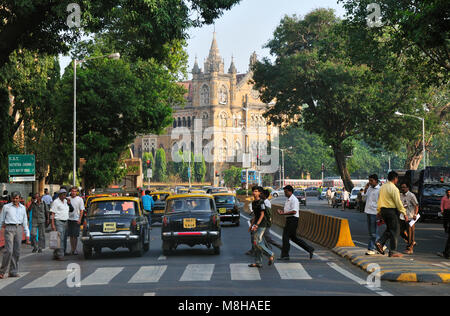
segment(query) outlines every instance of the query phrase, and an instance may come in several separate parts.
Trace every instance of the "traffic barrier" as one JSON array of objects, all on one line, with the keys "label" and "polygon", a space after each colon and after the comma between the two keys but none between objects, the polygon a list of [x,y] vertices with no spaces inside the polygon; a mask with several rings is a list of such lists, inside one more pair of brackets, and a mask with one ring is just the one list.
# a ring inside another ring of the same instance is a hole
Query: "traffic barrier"
[{"label": "traffic barrier", "polygon": [[[297,230],[297,235],[318,244],[331,249],[338,247],[355,247],[351,235],[348,220],[301,210],[299,214],[299,222]],[[281,227],[285,227],[286,217],[278,214],[276,210],[283,210],[282,206],[273,205],[273,223]]]}]

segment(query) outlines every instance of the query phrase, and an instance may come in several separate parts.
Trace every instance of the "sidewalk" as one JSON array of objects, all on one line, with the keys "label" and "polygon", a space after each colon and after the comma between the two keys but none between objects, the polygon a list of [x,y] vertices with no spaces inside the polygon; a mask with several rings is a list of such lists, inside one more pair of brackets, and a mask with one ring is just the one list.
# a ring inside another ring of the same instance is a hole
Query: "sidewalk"
[{"label": "sidewalk", "polygon": [[442,257],[442,264],[434,264],[425,262],[417,261],[410,257],[405,256],[404,258],[390,258],[386,255],[384,256],[379,254],[372,256],[365,255],[366,249],[358,247],[353,247],[351,248],[335,248],[331,250],[340,256],[348,259],[355,265],[370,274],[374,272],[373,270],[369,271],[368,269],[371,264],[377,264],[380,268],[381,280],[384,280],[398,282],[415,282],[438,283],[450,283],[450,261]]}]

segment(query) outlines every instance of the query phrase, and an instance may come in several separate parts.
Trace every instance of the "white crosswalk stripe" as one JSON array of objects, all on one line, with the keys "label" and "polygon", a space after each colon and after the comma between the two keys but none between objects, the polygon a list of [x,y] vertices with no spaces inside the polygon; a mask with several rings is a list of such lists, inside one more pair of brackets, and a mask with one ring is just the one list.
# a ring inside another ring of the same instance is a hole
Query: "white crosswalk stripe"
[{"label": "white crosswalk stripe", "polygon": [[70,273],[66,270],[57,270],[55,271],[51,271],[47,273],[41,277],[26,285],[23,289],[26,289],[47,288],[54,287],[60,283],[65,280]]},{"label": "white crosswalk stripe", "polygon": [[9,278],[5,279],[0,282],[0,290],[1,290],[6,287],[10,285],[19,280],[28,274],[28,272],[24,272],[19,274],[19,277],[15,278]]},{"label": "white crosswalk stripe", "polygon": [[230,264],[231,276],[231,280],[236,281],[250,281],[261,280],[261,278],[259,272],[257,268],[252,268],[248,267],[248,264]]},{"label": "white crosswalk stripe", "polygon": [[306,271],[300,263],[275,263],[275,266],[277,270],[280,275],[281,279],[286,280],[309,280],[313,278],[306,272]]},{"label": "white crosswalk stripe", "polygon": [[213,264],[190,264],[192,265],[188,265],[183,274],[180,280],[181,282],[206,281],[210,281],[214,270],[215,265]]},{"label": "white crosswalk stripe", "polygon": [[81,286],[106,285],[109,284],[113,278],[119,274],[124,268],[122,267],[118,267],[116,268],[100,268],[86,278],[81,282]]},{"label": "white crosswalk stripe", "polygon": [[134,284],[137,283],[155,283],[159,282],[160,279],[167,269],[166,265],[162,266],[149,266],[141,267],[138,272],[134,275],[128,283]]}]

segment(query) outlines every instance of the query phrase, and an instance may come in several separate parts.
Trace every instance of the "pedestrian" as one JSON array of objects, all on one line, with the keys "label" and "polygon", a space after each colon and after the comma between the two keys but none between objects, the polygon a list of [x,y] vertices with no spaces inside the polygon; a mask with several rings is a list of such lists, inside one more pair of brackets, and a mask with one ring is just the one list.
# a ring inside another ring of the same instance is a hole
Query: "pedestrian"
[{"label": "pedestrian", "polygon": [[150,195],[151,193],[148,189],[147,191],[146,189],[145,194],[142,198],[143,207],[145,212],[146,212],[148,219],[149,226],[151,229],[152,221],[152,217],[151,219],[152,213],[152,209],[154,206],[154,201],[152,197]]},{"label": "pedestrian", "polygon": [[318,199],[321,200],[322,198],[323,187],[321,185],[318,189]]},{"label": "pedestrian", "polygon": [[397,252],[398,242],[398,238],[400,234],[400,213],[404,214],[405,221],[409,221],[409,219],[400,197],[400,193],[397,187],[398,180],[398,175],[394,170],[388,174],[388,182],[380,188],[377,211],[378,213],[378,217],[383,219],[387,226],[386,230],[379,240],[376,244],[377,251],[384,255],[384,245],[389,239],[390,241],[389,257],[399,258],[404,256],[402,254]]},{"label": "pedestrian", "polygon": [[6,204],[11,203],[11,199],[9,195],[7,190],[3,191],[3,193],[2,200],[7,203],[4,204]]},{"label": "pedestrian", "polygon": [[[419,213],[419,205],[416,196],[411,192],[408,184],[404,183],[401,186],[401,198],[403,205],[406,209],[407,217],[410,219],[416,220]],[[412,227],[409,222],[405,220],[402,213],[400,216],[401,229],[401,233],[407,244],[407,247],[404,253],[411,255],[413,254],[413,249],[416,244],[415,239],[415,223]]]},{"label": "pedestrian", "polygon": [[365,203],[363,199],[364,191],[363,187],[358,193],[357,196],[356,200],[357,202],[357,207],[358,211],[362,213],[365,209]]},{"label": "pedestrian", "polygon": [[50,209],[51,204],[53,201],[53,200],[49,193],[49,189],[47,188],[45,188],[44,191],[44,197],[43,195],[42,200]]},{"label": "pedestrian", "polygon": [[53,256],[54,260],[64,261],[65,249],[64,241],[67,228],[67,222],[69,218],[69,207],[67,199],[67,192],[65,189],[61,189],[58,193],[58,198],[53,202],[50,210],[51,216],[51,221],[52,231],[56,231],[59,232],[60,244],[60,248],[54,250]]},{"label": "pedestrian", "polygon": [[54,192],[54,194],[52,198],[53,202],[54,201],[59,198],[58,197],[58,195],[59,197],[58,192]]},{"label": "pedestrian", "polygon": [[349,201],[349,193],[344,187],[342,194],[342,211],[346,211],[345,210]]},{"label": "pedestrian", "polygon": [[366,200],[364,212],[367,216],[367,221],[369,237],[368,248],[366,255],[370,256],[376,254],[375,250],[376,250],[375,244],[379,238],[379,232],[377,222],[377,218],[378,210],[377,212],[378,203],[380,188],[378,176],[375,174],[369,176],[369,182],[366,186],[363,192],[363,197]]},{"label": "pedestrian", "polygon": [[11,195],[12,202],[3,206],[0,216],[0,228],[4,228],[4,238],[5,242],[4,246],[5,250],[3,256],[2,264],[0,268],[0,279],[4,279],[6,273],[9,267],[9,272],[8,276],[12,278],[19,277],[18,272],[19,268],[18,263],[19,263],[23,232],[25,232],[26,238],[26,243],[29,244],[30,232],[28,227],[28,223],[26,209],[20,202],[21,197],[19,192],[13,192]]},{"label": "pedestrian", "polygon": [[[264,235],[264,239],[266,240],[269,245],[270,249],[271,248],[270,245],[272,245],[280,249],[281,250],[282,249],[282,245],[281,245],[272,239],[271,235],[270,230],[268,227],[265,231]],[[270,191],[268,190],[264,190],[263,193],[262,197],[264,201],[265,206],[272,211],[272,206],[270,200],[269,201]]]},{"label": "pedestrian", "polygon": [[441,214],[443,215],[444,221],[444,229],[448,236],[447,242],[443,253],[439,253],[438,255],[447,258],[445,259],[450,259],[450,189],[446,190],[446,195],[442,198],[441,203]]},{"label": "pedestrian", "polygon": [[278,214],[286,217],[286,224],[283,230],[282,249],[281,257],[278,259],[286,261],[290,260],[289,254],[290,248],[290,240],[291,240],[309,253],[311,260],[314,252],[314,248],[310,246],[304,241],[297,237],[296,233],[298,225],[299,217],[299,201],[293,194],[294,190],[292,186],[289,185],[284,188],[285,196],[288,197],[284,207],[284,211],[278,210]]},{"label": "pedestrian", "polygon": [[336,195],[337,194],[336,191],[332,191],[330,197],[331,204],[330,207],[334,208]]},{"label": "pedestrian", "polygon": [[273,265],[275,259],[274,254],[271,250],[267,248],[266,243],[264,239],[264,234],[267,229],[270,228],[270,221],[267,219],[271,217],[269,213],[271,211],[266,205],[263,198],[263,194],[264,189],[261,187],[254,187],[252,190],[254,200],[252,203],[252,208],[255,215],[251,223],[251,227],[249,230],[255,233],[254,237],[255,255],[255,263],[249,265],[249,267],[256,268],[262,268],[262,258],[265,254],[269,259],[268,266]]},{"label": "pedestrian", "polygon": [[[83,200],[78,194],[78,187],[72,187],[70,196],[68,200],[73,209],[73,210],[69,212],[69,216],[67,229],[67,233],[66,235],[70,238],[71,252],[70,254],[74,255],[78,255],[77,249],[79,234],[80,236],[80,227],[83,214],[85,209]],[[65,241],[65,245],[67,244]]]},{"label": "pedestrian", "polygon": [[42,253],[42,250],[45,249],[45,229],[48,224],[49,220],[49,209],[47,205],[43,201],[39,193],[36,193],[34,196],[33,202],[30,208],[31,210],[31,244],[33,247],[32,253]]},{"label": "pedestrian", "polygon": [[332,192],[331,188],[328,188],[326,194],[327,202],[330,207],[332,200]]}]

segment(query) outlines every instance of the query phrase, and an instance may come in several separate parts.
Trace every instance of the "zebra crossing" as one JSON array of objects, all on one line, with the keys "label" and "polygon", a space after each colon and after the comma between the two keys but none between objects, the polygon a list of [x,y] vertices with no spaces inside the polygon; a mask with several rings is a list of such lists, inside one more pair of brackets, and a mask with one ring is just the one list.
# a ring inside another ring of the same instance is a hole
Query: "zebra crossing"
[{"label": "zebra crossing", "polygon": [[[213,280],[214,273],[218,273],[223,277],[225,271],[225,278],[230,281],[259,281],[276,278],[278,280],[311,280],[312,278],[300,263],[275,263],[274,267],[266,268],[262,270],[248,267],[248,264],[238,263],[221,265],[220,269],[214,264],[190,264],[186,266],[180,278],[178,272],[180,267],[172,268],[167,265],[152,265],[139,267],[129,279],[119,283],[136,284],[154,284],[160,282],[163,277],[167,275],[166,280],[176,281],[184,283],[189,282],[208,282]],[[31,272],[22,272],[18,278],[8,278],[0,281],[0,291],[7,291],[8,287],[15,285],[23,290],[41,289],[52,288],[66,285],[66,280],[71,276],[72,271],[64,270],[56,270],[45,272],[41,275],[37,275],[35,279],[30,280]],[[100,267],[81,278],[81,287],[94,286],[107,286],[113,284],[115,278],[122,280],[119,275],[123,273],[128,274],[127,270],[123,267]]]}]

